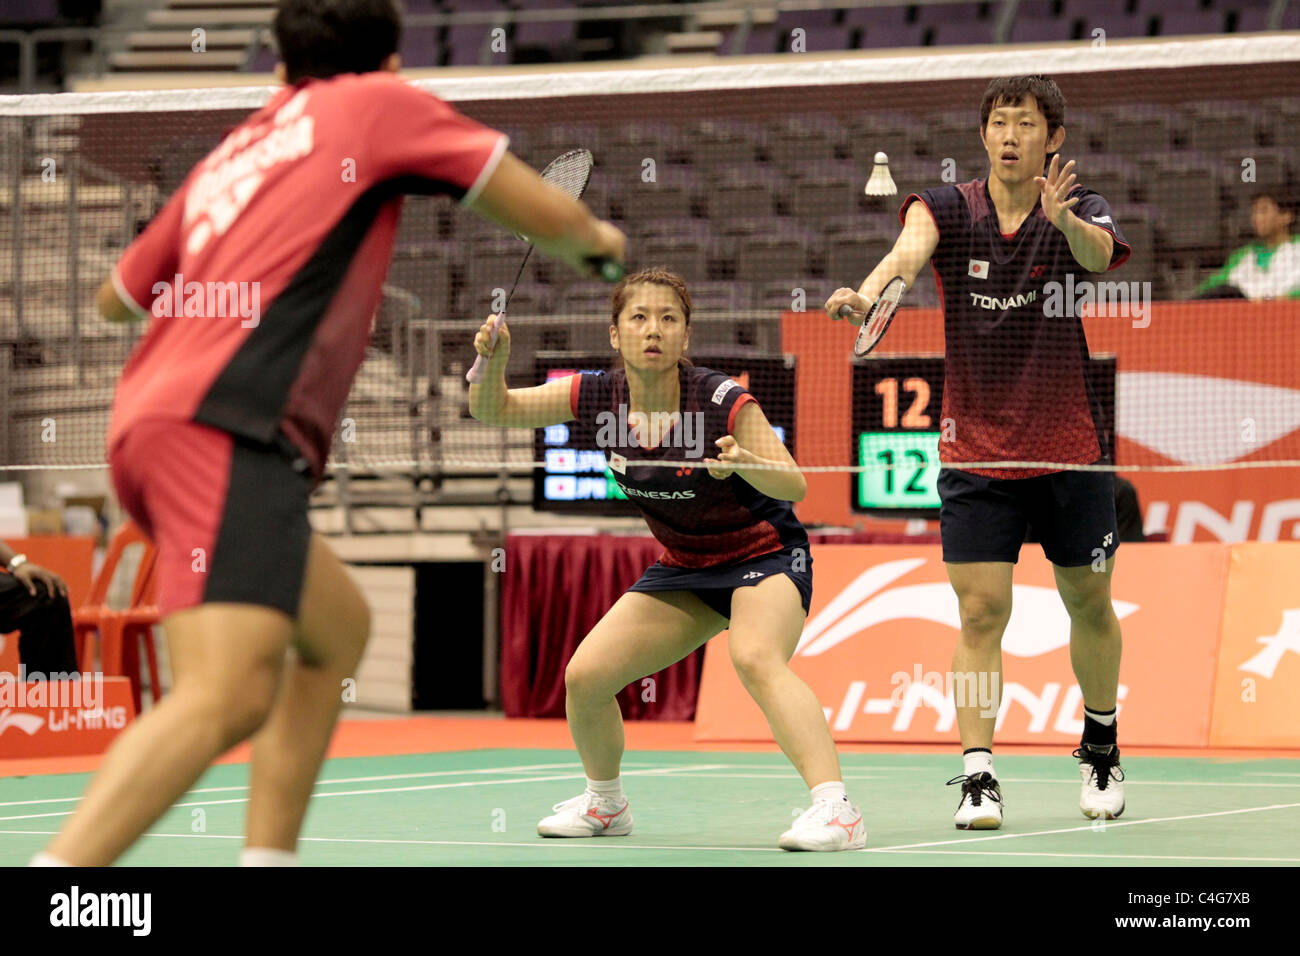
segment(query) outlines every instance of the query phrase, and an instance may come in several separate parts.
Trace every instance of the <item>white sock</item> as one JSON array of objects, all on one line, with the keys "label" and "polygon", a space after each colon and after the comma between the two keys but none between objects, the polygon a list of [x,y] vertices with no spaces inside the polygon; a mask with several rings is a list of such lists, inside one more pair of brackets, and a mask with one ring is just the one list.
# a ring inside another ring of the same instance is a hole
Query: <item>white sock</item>
[{"label": "white sock", "polygon": [[1104,726],[1109,726],[1115,723],[1117,714],[1117,710],[1113,710],[1108,713],[1100,713],[1089,710],[1085,707],[1084,711],[1086,716]]},{"label": "white sock", "polygon": [[36,854],[31,860],[28,865],[31,867],[70,867],[73,865],[46,852],[42,851]]},{"label": "white sock", "polygon": [[296,852],[269,848],[246,848],[241,851],[239,862],[240,867],[292,867],[300,865]]},{"label": "white sock", "polygon": [[996,779],[993,767],[992,755],[990,751],[984,750],[963,753],[965,775],[972,776],[987,772]]},{"label": "white sock", "polygon": [[840,781],[832,781],[820,784],[812,788],[810,792],[814,802],[821,800],[848,801],[845,785]]},{"label": "white sock", "polygon": [[624,799],[624,795],[620,775],[608,781],[598,781],[587,777],[587,789],[603,800],[618,802]]}]

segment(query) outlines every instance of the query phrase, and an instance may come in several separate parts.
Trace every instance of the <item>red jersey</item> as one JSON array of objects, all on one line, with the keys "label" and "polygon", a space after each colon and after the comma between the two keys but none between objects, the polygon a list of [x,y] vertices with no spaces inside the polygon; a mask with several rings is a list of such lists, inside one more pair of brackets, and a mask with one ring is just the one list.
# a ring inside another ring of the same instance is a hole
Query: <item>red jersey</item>
[{"label": "red jersey", "polygon": [[442,101],[385,71],[306,80],[282,90],[229,134],[190,174],[118,263],[112,278],[121,300],[140,314],[154,313],[150,325],[124,367],[114,401],[108,441],[110,451],[137,420],[156,418],[193,420],[262,442],[273,443],[281,432],[299,449],[319,481],[342,409],[364,355],[395,239],[403,193],[447,194],[467,204],[477,196],[507,148],[506,136],[464,117]]}]

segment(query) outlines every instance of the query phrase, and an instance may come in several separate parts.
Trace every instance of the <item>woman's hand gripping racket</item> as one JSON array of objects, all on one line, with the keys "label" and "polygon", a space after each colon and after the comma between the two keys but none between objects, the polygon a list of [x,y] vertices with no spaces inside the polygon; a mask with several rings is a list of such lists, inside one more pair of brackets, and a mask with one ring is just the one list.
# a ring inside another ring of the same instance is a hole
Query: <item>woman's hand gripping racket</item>
[{"label": "woman's hand gripping racket", "polygon": [[[890,325],[906,289],[906,284],[902,276],[895,276],[886,285],[866,312],[854,344],[854,356],[860,358],[870,353],[880,342]],[[848,303],[840,306],[837,313],[840,318],[850,318],[857,313]]]},{"label": "woman's hand gripping racket", "polygon": [[[543,180],[558,188],[574,199],[580,199],[588,185],[593,165],[593,154],[587,149],[575,149],[567,152],[554,159],[541,174]],[[604,257],[590,257],[586,262],[606,282],[617,282],[623,277],[624,269],[620,263]],[[492,321],[491,344],[495,345],[510,300],[521,278],[534,246],[530,243],[503,307]],[[484,375],[487,363],[484,356],[480,355],[466,376],[468,383],[479,383]]]}]

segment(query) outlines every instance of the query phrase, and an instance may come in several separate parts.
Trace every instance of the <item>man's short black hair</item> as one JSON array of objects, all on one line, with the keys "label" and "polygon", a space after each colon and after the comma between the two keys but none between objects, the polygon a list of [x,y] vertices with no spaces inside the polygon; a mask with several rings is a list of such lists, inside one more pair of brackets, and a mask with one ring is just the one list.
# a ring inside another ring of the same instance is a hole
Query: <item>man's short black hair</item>
[{"label": "man's short black hair", "polygon": [[1049,139],[1064,123],[1066,101],[1064,95],[1053,80],[1043,75],[1022,75],[994,79],[986,89],[981,105],[981,129],[986,129],[991,111],[1002,106],[1018,106],[1024,103],[1026,95],[1032,95],[1047,121],[1047,133]]},{"label": "man's short black hair", "polygon": [[401,16],[394,0],[278,0],[273,28],[280,57],[285,66],[286,80],[291,84],[308,77],[326,78],[341,74],[371,72],[380,69],[385,59],[398,50],[401,32]]},{"label": "man's short black hair", "polygon": [[[1290,213],[1300,221],[1300,200],[1295,191],[1286,186],[1272,185],[1259,187],[1252,193],[1251,200],[1252,204],[1261,199],[1270,199],[1282,213]],[[1297,224],[1293,221],[1293,227]]]}]

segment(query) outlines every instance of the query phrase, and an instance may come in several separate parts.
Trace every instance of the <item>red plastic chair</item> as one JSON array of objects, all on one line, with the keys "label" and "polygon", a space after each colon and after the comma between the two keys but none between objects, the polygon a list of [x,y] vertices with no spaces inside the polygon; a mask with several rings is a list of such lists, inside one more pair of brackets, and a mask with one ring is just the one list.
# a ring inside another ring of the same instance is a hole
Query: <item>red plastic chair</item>
[{"label": "red plastic chair", "polygon": [[87,602],[72,612],[74,635],[79,667],[84,672],[92,671],[91,638],[97,633],[102,634],[101,625],[107,614],[114,611],[106,603],[108,589],[126,548],[139,542],[144,548],[133,588],[133,606],[153,565],[153,545],[134,522],[128,520],[118,530],[112,539],[102,567],[94,581]]},{"label": "red plastic chair", "polygon": [[152,702],[156,705],[162,694],[153,629],[159,620],[159,609],[156,602],[156,550],[148,545],[137,574],[130,607],[123,610],[109,610],[103,613],[100,624],[102,669],[105,676],[127,676],[130,680],[136,714],[142,711],[142,695],[139,647],[142,639],[149,671]]}]

